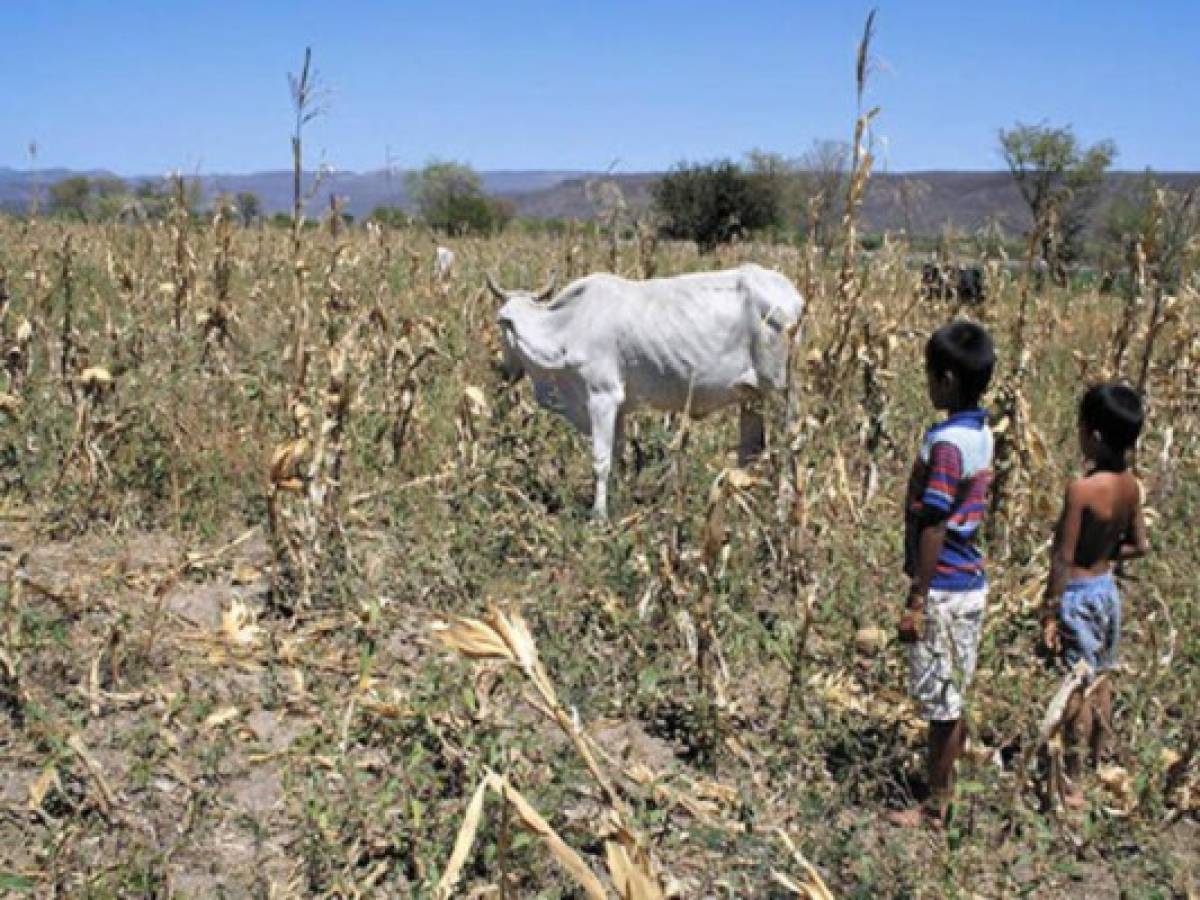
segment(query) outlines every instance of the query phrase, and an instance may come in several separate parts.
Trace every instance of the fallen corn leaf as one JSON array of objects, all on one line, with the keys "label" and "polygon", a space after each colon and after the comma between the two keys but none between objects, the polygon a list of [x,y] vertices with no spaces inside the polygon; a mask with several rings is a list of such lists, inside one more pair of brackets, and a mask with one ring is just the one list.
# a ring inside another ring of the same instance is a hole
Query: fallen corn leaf
[{"label": "fallen corn leaf", "polygon": [[243,646],[252,646],[257,644],[262,632],[262,628],[254,623],[253,614],[244,602],[234,598],[229,609],[223,613],[221,631],[227,640],[236,645]]}]

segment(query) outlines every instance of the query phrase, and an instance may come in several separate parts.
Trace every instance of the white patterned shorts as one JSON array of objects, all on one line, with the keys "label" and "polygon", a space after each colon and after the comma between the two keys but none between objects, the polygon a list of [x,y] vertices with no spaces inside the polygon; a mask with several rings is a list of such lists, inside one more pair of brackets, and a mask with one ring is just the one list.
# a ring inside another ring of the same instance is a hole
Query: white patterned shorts
[{"label": "white patterned shorts", "polygon": [[910,676],[910,694],[918,706],[919,716],[928,721],[952,721],[961,718],[966,693],[976,668],[986,601],[986,587],[971,591],[947,591],[931,590],[926,604],[923,639],[909,646]]}]

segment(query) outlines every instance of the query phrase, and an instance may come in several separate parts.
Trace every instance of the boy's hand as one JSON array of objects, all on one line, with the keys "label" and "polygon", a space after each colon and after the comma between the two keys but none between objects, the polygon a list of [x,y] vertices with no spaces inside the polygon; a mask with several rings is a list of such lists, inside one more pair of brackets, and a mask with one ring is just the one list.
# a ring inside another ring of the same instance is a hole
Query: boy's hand
[{"label": "boy's hand", "polygon": [[924,611],[920,609],[906,609],[900,619],[898,626],[898,636],[901,643],[909,644],[918,642],[922,639],[924,630]]},{"label": "boy's hand", "polygon": [[1061,644],[1058,632],[1058,626],[1056,618],[1047,616],[1042,619],[1041,628],[1041,636],[1043,648],[1047,651],[1053,653],[1058,653],[1060,649]]}]

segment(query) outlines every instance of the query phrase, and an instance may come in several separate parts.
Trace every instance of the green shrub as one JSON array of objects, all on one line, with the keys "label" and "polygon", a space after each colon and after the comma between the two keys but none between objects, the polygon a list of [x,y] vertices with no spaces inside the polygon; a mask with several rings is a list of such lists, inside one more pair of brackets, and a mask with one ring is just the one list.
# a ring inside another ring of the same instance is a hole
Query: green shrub
[{"label": "green shrub", "polygon": [[701,252],[711,252],[717,245],[756,231],[779,227],[782,223],[781,199],[773,181],[768,175],[744,171],[732,161],[724,160],[713,163],[697,165],[680,164],[653,186],[654,202],[662,222],[660,229],[663,236],[672,239],[695,240]]}]

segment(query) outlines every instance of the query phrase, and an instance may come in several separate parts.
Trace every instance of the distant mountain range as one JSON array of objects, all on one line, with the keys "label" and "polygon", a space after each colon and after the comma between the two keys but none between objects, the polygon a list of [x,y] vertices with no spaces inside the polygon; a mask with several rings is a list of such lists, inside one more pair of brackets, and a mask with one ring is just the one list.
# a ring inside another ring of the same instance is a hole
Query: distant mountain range
[{"label": "distant mountain range", "polygon": [[[947,224],[971,232],[994,220],[1008,232],[1022,231],[1028,224],[1027,210],[1007,171],[931,171],[905,173],[877,173],[870,181],[862,209],[862,227],[864,231],[906,230],[915,235],[934,235]],[[540,219],[595,219],[597,212],[586,191],[589,179],[611,177],[621,188],[630,210],[641,211],[650,205],[652,185],[663,173],[638,173],[610,176],[570,170],[529,170],[480,172],[485,191],[512,201],[519,216]],[[318,215],[328,207],[330,193],[345,198],[344,211],[360,218],[379,206],[408,207],[403,172],[375,171],[362,173],[336,172],[324,178],[307,206],[307,214]],[[254,192],[267,213],[291,211],[292,173],[280,170],[257,173],[197,176],[205,203],[222,193]],[[112,172],[51,169],[34,172],[0,168],[0,210],[24,211],[37,185],[44,196],[46,186],[69,176],[112,177]],[[1103,192],[1110,197],[1131,188],[1142,173],[1116,172],[1107,176]],[[1200,173],[1154,173],[1159,182],[1183,191],[1200,185]],[[142,176],[123,179],[131,184],[161,179]],[[311,190],[314,174],[305,173],[305,190]]]}]

